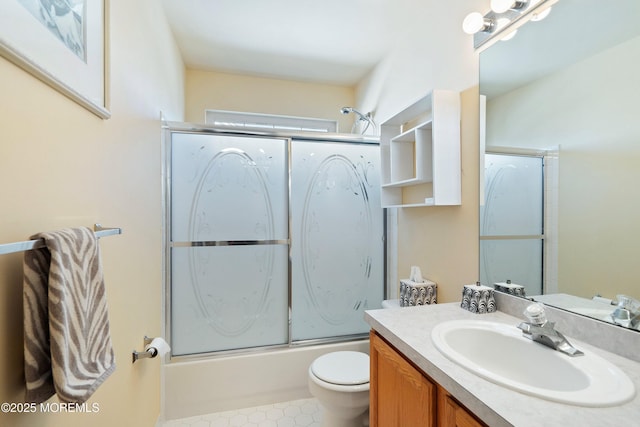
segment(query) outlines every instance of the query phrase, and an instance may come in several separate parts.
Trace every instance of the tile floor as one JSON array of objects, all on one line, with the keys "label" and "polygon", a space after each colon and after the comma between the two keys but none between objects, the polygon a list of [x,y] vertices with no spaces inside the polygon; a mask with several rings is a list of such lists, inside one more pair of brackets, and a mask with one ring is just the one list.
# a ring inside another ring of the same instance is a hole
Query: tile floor
[{"label": "tile floor", "polygon": [[315,398],[310,398],[243,409],[209,414],[165,422],[161,427],[319,427],[322,414],[322,409]]}]

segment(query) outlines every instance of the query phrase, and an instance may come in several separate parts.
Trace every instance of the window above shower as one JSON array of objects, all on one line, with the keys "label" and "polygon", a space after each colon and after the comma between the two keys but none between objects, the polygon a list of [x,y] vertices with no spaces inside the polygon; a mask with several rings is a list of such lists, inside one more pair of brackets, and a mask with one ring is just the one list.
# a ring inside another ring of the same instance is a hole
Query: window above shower
[{"label": "window above shower", "polygon": [[229,127],[241,129],[262,130],[285,131],[319,132],[326,133],[334,133],[338,132],[338,122],[335,120],[331,120],[315,118],[277,115],[218,110],[205,110],[205,123],[212,126]]}]

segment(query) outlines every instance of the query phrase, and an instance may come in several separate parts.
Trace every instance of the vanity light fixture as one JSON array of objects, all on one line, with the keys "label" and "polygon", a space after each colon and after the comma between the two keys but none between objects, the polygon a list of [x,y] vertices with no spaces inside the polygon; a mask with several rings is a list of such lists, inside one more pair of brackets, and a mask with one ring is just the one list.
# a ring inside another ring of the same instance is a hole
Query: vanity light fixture
[{"label": "vanity light fixture", "polygon": [[544,10],[540,12],[533,13],[531,18],[530,20],[535,22],[540,21],[547,17],[550,13],[551,11],[551,7],[549,7]]},{"label": "vanity light fixture", "polygon": [[512,0],[491,0],[491,9],[496,13],[503,13],[511,9],[514,10],[522,10],[528,6],[529,0],[525,0],[521,1],[517,0],[516,1]]},{"label": "vanity light fixture", "polygon": [[[510,31],[500,33],[503,35],[498,39],[501,41],[508,41],[514,38],[518,31],[517,29],[511,29]],[[510,23],[509,19],[503,18],[501,18],[497,20],[497,28],[500,29],[507,27]]]},{"label": "vanity light fixture", "polygon": [[495,26],[495,21],[485,18],[481,13],[477,12],[472,12],[467,15],[463,21],[463,31],[468,34],[474,34],[480,32],[491,32]]},{"label": "vanity light fixture", "polygon": [[551,6],[559,0],[491,0],[491,10],[484,15],[478,12],[469,13],[465,18],[463,22],[463,32],[474,35],[474,47],[478,50],[483,50],[498,40],[508,40],[514,37],[518,28],[530,20],[535,21],[539,21],[549,14]]},{"label": "vanity light fixture", "polygon": [[518,31],[519,30],[515,29],[514,30],[508,33],[503,35],[499,40],[502,41],[508,41],[514,38]]}]

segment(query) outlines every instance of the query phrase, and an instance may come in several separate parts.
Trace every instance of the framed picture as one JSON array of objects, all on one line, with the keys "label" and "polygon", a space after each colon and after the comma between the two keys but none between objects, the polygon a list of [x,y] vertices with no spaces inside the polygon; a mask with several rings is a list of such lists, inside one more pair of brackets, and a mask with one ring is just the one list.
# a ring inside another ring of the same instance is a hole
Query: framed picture
[{"label": "framed picture", "polygon": [[111,117],[108,107],[108,77],[107,72],[108,50],[107,36],[108,28],[108,0],[2,0],[2,11],[0,15],[0,54],[22,68],[103,119]]}]

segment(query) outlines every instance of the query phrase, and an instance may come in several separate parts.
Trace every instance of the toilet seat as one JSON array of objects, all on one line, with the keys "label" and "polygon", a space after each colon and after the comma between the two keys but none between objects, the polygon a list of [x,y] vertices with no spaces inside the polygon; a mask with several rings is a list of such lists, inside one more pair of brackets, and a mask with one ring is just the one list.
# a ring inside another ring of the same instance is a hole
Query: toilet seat
[{"label": "toilet seat", "polygon": [[340,351],[326,354],[317,358],[311,365],[310,370],[316,377],[325,382],[337,385],[359,385],[369,383],[369,355],[361,352],[351,351]]}]

